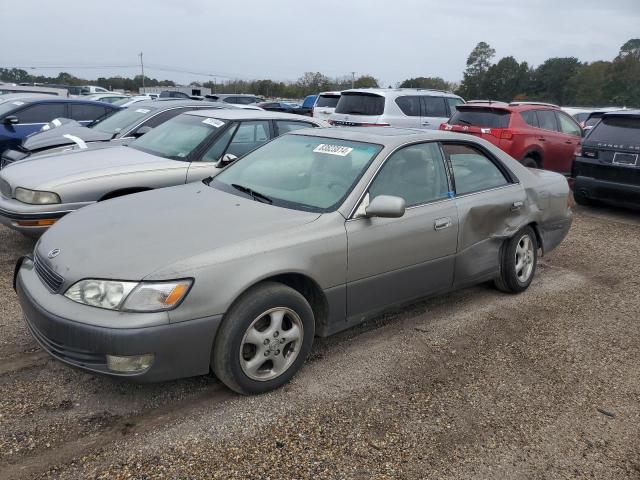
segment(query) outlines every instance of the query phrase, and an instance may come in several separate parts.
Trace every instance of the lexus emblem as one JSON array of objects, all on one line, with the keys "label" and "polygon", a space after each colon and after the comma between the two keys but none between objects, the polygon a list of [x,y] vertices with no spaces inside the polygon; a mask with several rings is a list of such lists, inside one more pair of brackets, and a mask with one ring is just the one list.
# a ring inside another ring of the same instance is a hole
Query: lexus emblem
[{"label": "lexus emblem", "polygon": [[60,250],[59,248],[55,248],[48,252],[48,255],[47,255],[49,259],[52,259],[56,257],[60,254]]}]

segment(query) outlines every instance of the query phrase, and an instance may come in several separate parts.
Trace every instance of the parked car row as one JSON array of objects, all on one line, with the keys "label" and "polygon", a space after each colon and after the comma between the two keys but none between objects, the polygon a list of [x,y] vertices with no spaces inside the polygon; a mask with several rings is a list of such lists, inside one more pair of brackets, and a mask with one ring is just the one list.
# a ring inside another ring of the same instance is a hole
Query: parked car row
[{"label": "parked car row", "polygon": [[534,277],[539,254],[553,250],[565,237],[571,225],[567,180],[557,173],[526,168],[493,144],[475,136],[442,131],[411,128],[326,128],[322,120],[275,112],[231,109],[185,111],[124,146],[41,156],[15,162],[0,171],[0,217],[12,228],[36,234],[57,221],[39,240],[32,255],[20,259],[15,270],[14,285],[30,331],[45,351],[60,361],[87,371],[141,381],[157,381],[204,374],[212,370],[229,388],[244,394],[262,393],[283,385],[300,369],[311,350],[315,336],[327,336],[350,327],[392,306],[491,280],[504,292],[517,293],[527,289]]}]

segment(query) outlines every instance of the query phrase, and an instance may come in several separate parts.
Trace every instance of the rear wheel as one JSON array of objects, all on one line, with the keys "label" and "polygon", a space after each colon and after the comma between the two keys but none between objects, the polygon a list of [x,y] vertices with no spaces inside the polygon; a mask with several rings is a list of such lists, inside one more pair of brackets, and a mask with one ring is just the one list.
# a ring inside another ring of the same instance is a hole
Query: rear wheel
[{"label": "rear wheel", "polygon": [[502,249],[501,268],[500,276],[495,281],[496,286],[499,290],[510,293],[518,293],[526,290],[532,281],[536,270],[538,248],[537,239],[535,233],[531,227],[525,227],[506,242]]},{"label": "rear wheel", "polygon": [[523,158],[521,162],[525,167],[532,168],[540,168],[540,167],[536,158],[531,155],[528,155]]},{"label": "rear wheel", "polygon": [[259,394],[278,388],[290,380],[301,367],[310,352],[313,341],[315,326],[313,311],[305,298],[298,292],[287,286],[273,282],[266,282],[245,293],[225,316],[216,337],[212,358],[212,367],[217,377],[231,389],[242,394]]}]

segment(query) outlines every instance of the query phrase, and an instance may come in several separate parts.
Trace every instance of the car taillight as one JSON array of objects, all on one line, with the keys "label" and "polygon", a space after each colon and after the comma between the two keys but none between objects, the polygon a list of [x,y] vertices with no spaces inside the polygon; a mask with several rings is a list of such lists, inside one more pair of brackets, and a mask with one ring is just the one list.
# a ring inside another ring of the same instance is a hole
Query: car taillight
[{"label": "car taillight", "polygon": [[445,130],[448,124],[445,122],[444,122],[439,125],[439,130]]},{"label": "car taillight", "polygon": [[503,139],[509,140],[513,139],[513,134],[512,130],[504,129],[497,130],[499,131],[494,130],[494,135],[498,136],[498,138]]}]

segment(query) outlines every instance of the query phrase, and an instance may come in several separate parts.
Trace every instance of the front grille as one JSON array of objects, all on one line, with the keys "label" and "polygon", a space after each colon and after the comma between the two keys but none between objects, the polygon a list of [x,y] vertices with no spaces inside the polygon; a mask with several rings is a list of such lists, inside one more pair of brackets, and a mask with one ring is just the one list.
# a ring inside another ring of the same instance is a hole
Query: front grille
[{"label": "front grille", "polygon": [[8,182],[7,182],[1,178],[0,179],[0,193],[6,198],[11,198],[11,188]]},{"label": "front grille", "polygon": [[106,364],[106,360],[105,355],[80,349],[70,347],[59,342],[53,340],[45,335],[33,324],[27,320],[27,324],[33,335],[45,350],[57,357],[82,366],[94,366]]},{"label": "front grille", "polygon": [[42,259],[37,252],[34,257],[34,264],[35,270],[42,282],[46,285],[48,289],[54,293],[58,293],[60,290],[64,282],[64,278],[55,272],[46,261]]},{"label": "front grille", "polygon": [[583,162],[576,162],[576,175],[602,180],[626,184],[640,186],[640,169],[625,167],[621,167],[609,165],[601,165]]}]

